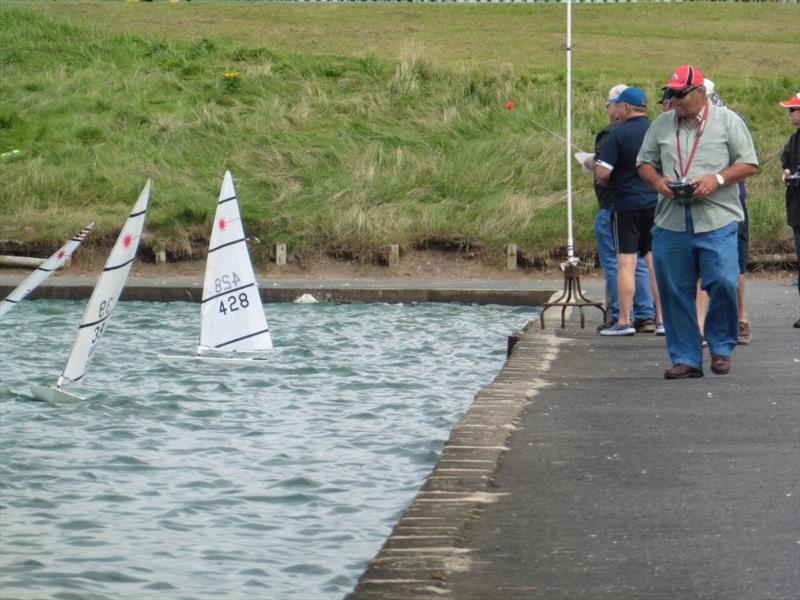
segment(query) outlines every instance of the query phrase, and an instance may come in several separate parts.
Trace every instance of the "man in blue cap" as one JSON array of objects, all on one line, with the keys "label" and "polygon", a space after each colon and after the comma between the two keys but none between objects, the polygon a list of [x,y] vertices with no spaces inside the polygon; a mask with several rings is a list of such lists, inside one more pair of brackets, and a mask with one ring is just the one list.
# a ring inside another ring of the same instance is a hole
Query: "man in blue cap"
[{"label": "man in blue cap", "polygon": [[599,184],[611,187],[613,191],[613,209],[612,224],[617,251],[617,278],[619,317],[615,325],[601,331],[602,336],[630,336],[636,333],[631,314],[634,294],[636,290],[636,265],[638,256],[643,257],[648,267],[656,314],[656,335],[664,335],[660,303],[655,282],[651,250],[652,238],[651,234],[658,194],[638,176],[636,158],[650,123],[646,115],[647,96],[640,88],[628,87],[610,101],[619,105],[620,125],[611,131],[599,155],[595,172]]},{"label": "man in blue cap", "polygon": [[[613,195],[611,188],[602,186],[595,180],[594,187],[599,204],[599,208],[594,224],[598,258],[602,267],[606,284],[607,313],[605,322],[598,327],[598,332],[614,326],[618,322],[619,314],[619,305],[617,295],[617,253],[612,229]],[[649,282],[649,274],[647,266],[643,258],[639,258],[636,267],[636,290],[633,300],[633,316],[636,332],[654,333],[656,325],[653,297]],[[610,132],[618,123],[617,112],[623,105],[615,100],[628,85],[618,84],[609,90],[605,103],[609,122],[595,137],[595,155],[580,152],[575,155],[586,171],[594,173],[597,167],[596,161]]]}]

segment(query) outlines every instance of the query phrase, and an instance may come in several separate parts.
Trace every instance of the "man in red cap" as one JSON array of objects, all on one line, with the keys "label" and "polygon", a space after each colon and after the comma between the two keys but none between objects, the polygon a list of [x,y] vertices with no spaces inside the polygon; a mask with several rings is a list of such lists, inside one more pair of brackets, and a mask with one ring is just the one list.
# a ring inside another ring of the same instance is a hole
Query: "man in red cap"
[{"label": "man in red cap", "polygon": [[[781,161],[783,169],[782,178],[786,186],[786,200],[787,222],[793,230],[795,247],[800,267],[800,91],[791,98],[779,104],[788,109],[788,116],[792,126],[798,129],[790,138],[783,151]],[[794,328],[800,328],[800,318],[794,324]],[[798,278],[798,290],[800,293],[800,272]]]},{"label": "man in red cap", "polygon": [[653,230],[653,256],[659,293],[662,303],[668,350],[673,366],[664,373],[666,379],[702,378],[702,341],[695,308],[696,284],[699,276],[702,289],[709,294],[709,304],[705,322],[705,335],[711,354],[711,371],[724,376],[730,371],[730,358],[738,338],[738,304],[736,291],[739,273],[737,241],[738,223],[745,220],[736,183],[757,171],[758,160],[749,131],[741,118],[728,108],[716,105],[707,98],[702,71],[690,65],[683,65],[673,72],[666,85],[671,95],[671,110],[660,115],[647,131],[637,158],[639,175],[659,193]]}]

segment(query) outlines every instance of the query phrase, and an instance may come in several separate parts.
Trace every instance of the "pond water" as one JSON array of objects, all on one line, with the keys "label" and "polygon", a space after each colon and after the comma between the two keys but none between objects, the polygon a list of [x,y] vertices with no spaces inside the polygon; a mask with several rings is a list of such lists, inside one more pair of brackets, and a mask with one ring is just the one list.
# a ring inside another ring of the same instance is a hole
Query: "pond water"
[{"label": "pond water", "polygon": [[266,307],[276,349],[269,363],[254,369],[195,365],[177,369],[158,362],[156,353],[192,353],[198,336],[199,305],[120,302],[82,385],[71,388],[87,401],[56,405],[32,400],[27,383],[52,384],[62,369],[84,307],[83,301],[23,301],[0,322],[0,585],[4,598],[340,598],[350,591],[432,469],[453,425],[467,410],[475,393],[494,378],[505,360],[506,337],[536,315],[532,308],[443,304],[271,304]]}]

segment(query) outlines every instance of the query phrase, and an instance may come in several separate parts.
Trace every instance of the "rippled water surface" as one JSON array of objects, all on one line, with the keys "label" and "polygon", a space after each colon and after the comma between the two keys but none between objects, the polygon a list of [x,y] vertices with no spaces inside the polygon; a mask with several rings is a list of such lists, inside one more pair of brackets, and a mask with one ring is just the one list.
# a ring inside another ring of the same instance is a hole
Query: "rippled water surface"
[{"label": "rippled water surface", "polygon": [[53,384],[63,366],[85,303],[66,301],[25,301],[0,322],[0,589],[2,597],[109,598],[340,598],[349,591],[435,463],[454,423],[464,414],[477,390],[495,377],[505,359],[506,337],[534,315],[532,309],[494,306],[352,304],[266,305],[276,349],[269,364],[252,369],[196,365],[176,370],[157,361],[156,352],[188,353],[197,342],[198,304],[120,303],[82,385],[72,388],[88,401],[58,405],[33,401],[26,383]]}]

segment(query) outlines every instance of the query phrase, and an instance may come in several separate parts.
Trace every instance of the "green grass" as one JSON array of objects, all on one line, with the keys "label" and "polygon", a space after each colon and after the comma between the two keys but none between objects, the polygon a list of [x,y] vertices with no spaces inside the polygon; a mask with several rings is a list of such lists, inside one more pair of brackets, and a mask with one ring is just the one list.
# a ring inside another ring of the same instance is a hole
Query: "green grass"
[{"label": "green grass", "polygon": [[[443,245],[493,250],[514,241],[526,255],[563,254],[566,235],[564,144],[529,120],[563,133],[565,104],[564,47],[565,9],[563,5],[246,4],[230,3],[15,2],[0,4],[0,153],[19,148],[20,155],[0,160],[0,240],[60,242],[91,220],[98,221],[97,238],[114,236],[147,177],[155,181],[145,246],[166,243],[170,256],[188,256],[192,242],[207,237],[224,169],[232,170],[249,235],[260,238],[263,246],[285,241],[293,252],[324,251],[368,260],[390,242],[406,248]],[[573,6],[574,142],[591,150],[594,131],[603,126],[605,90],[620,81],[641,86],[655,97],[673,66],[692,61],[714,80],[724,100],[748,121],[762,161],[761,173],[749,180],[752,241],[755,252],[789,248],[777,158],[791,131],[778,102],[800,89],[796,27],[800,14],[797,4],[686,3]],[[573,193],[576,249],[593,252],[592,218],[597,207],[589,179],[575,169]],[[242,73],[234,82],[224,80],[227,70]],[[519,107],[509,112],[504,105],[511,98]]]}]

